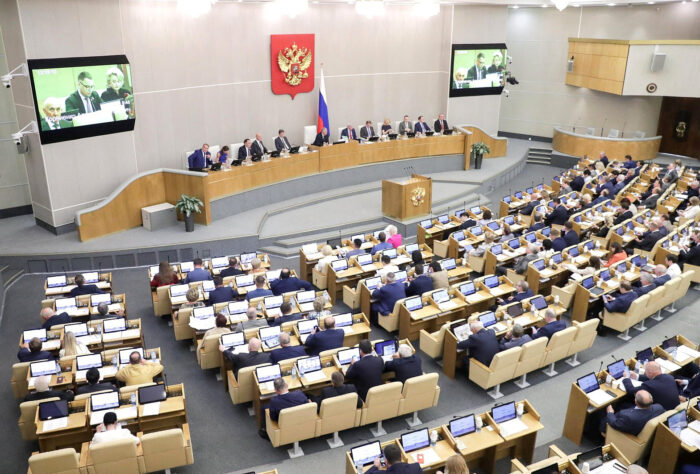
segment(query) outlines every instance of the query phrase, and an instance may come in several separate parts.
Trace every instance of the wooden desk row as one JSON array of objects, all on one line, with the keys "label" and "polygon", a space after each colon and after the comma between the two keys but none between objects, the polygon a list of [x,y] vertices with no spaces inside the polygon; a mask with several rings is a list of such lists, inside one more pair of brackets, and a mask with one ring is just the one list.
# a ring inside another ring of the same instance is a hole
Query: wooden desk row
[{"label": "wooden desk row", "polygon": [[109,313],[113,314],[120,313],[126,314],[127,310],[127,304],[125,294],[104,293],[106,294],[95,294],[81,295],[74,297],[59,297],[42,300],[42,309],[47,307],[52,309],[59,314],[65,312],[69,314],[73,320],[78,321],[89,319],[90,317],[99,315],[98,309],[98,305],[103,302],[107,304]]},{"label": "wooden desk row", "polygon": [[[77,287],[74,282],[76,277],[67,277],[66,274],[49,277],[48,276],[44,282],[44,292],[45,296],[57,297],[69,294],[73,289]],[[100,289],[107,292],[111,292],[111,288],[112,276],[111,272],[100,273],[96,272],[85,272],[81,274],[95,277],[96,281],[93,283],[85,283],[88,284],[94,284]],[[91,280],[93,278],[87,278]]]}]

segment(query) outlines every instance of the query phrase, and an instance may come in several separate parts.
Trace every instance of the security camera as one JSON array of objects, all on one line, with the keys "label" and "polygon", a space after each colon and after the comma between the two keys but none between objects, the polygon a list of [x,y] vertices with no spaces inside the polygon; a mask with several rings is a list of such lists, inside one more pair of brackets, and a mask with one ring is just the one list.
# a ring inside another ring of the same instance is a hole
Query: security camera
[{"label": "security camera", "polygon": [[0,79],[1,80],[4,87],[6,88],[10,88],[11,86],[11,75],[7,74],[8,75],[3,75]]},{"label": "security camera", "polygon": [[503,94],[508,98],[510,93],[509,90],[505,89],[503,89]]},{"label": "security camera", "polygon": [[509,76],[506,80],[506,82],[512,85],[516,85],[520,83],[519,82],[514,76]]},{"label": "security camera", "polygon": [[22,139],[24,135],[22,132],[18,132],[11,135],[11,136],[15,144],[18,146],[22,144]]},{"label": "security camera", "polygon": [[507,56],[507,62],[508,64],[512,64],[513,63],[513,59],[512,56],[508,55]]},{"label": "security camera", "polygon": [[33,133],[39,133],[39,130],[36,121],[32,121],[16,133],[11,134],[11,138],[15,144],[17,148],[17,152],[21,154],[27,153],[29,147],[28,142],[24,137],[28,134]]},{"label": "security camera", "polygon": [[21,76],[28,77],[28,74],[26,66],[23,62],[22,64],[12,70],[7,74],[0,76],[0,80],[5,88],[11,88],[11,80],[15,77],[19,77]]}]

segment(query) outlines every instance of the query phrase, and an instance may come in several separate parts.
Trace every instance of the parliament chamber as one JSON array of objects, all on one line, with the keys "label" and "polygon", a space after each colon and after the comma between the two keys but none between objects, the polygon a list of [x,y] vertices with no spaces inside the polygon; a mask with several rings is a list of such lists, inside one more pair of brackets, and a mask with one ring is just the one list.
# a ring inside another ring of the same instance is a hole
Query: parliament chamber
[{"label": "parliament chamber", "polygon": [[63,0],[0,0],[0,239],[0,338],[6,358],[0,366],[0,411],[7,422],[0,472],[97,474],[162,472],[261,473],[603,473],[700,474],[700,109],[699,1],[570,2],[566,0],[319,0]]}]

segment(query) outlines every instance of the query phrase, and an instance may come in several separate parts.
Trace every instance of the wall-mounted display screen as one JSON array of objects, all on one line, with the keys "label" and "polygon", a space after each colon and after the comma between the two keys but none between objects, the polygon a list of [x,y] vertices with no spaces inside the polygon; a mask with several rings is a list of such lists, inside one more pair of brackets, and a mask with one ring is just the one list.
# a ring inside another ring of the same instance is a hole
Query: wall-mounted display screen
[{"label": "wall-mounted display screen", "polygon": [[455,97],[479,95],[496,95],[502,92],[504,84],[504,74],[507,62],[507,51],[505,43],[494,43],[492,44],[460,44],[452,45],[452,57],[450,79],[450,97]]},{"label": "wall-mounted display screen", "polygon": [[135,108],[130,65],[125,55],[110,56],[45,59],[28,60],[29,73],[33,91],[38,125],[42,144],[133,130],[135,122]]}]

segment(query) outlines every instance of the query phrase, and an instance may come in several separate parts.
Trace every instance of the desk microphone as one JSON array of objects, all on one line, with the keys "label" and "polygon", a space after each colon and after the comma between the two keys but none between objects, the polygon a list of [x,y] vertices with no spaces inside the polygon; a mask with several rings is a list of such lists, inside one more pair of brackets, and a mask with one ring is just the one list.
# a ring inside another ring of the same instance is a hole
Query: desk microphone
[{"label": "desk microphone", "polygon": [[598,371],[597,371],[596,375],[601,372],[602,368],[604,364],[604,362],[605,361],[601,360],[600,366]]},{"label": "desk microphone", "polygon": [[165,372],[164,370],[162,374],[163,376],[164,386],[166,393],[166,398],[167,396],[167,387],[168,389],[167,377]]},{"label": "desk microphone", "polygon": [[607,121],[607,116],[604,120],[603,125],[601,128],[601,137],[603,137],[604,131],[604,127]]},{"label": "desk microphone", "polygon": [[624,130],[626,126],[626,120],[623,122],[623,126],[621,132],[621,138],[624,138]]}]

